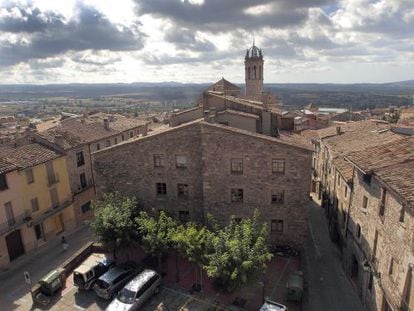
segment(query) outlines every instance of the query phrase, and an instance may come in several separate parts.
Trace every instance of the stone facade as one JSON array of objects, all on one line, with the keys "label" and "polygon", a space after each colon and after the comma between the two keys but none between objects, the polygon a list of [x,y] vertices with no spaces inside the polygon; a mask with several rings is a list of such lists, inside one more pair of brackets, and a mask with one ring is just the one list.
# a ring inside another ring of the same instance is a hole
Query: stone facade
[{"label": "stone facade", "polygon": [[414,306],[414,283],[412,286],[412,269],[414,262],[414,221],[412,209],[414,205],[414,164],[414,139],[400,133],[386,124],[378,125],[368,121],[349,125],[338,130],[328,128],[318,131],[320,136],[314,140],[315,146],[313,165],[312,189],[323,202],[332,239],[341,245],[344,268],[365,306],[367,310],[412,310]]},{"label": "stone facade", "polygon": [[119,191],[126,195],[138,197],[143,200],[145,209],[165,210],[170,214],[182,220],[190,220],[203,223],[209,212],[219,221],[226,222],[231,215],[240,218],[251,216],[255,208],[259,209],[264,220],[268,222],[273,243],[289,243],[301,247],[305,241],[307,229],[307,205],[309,201],[310,167],[311,150],[274,138],[217,124],[198,121],[173,128],[104,150],[92,154],[95,180],[99,196],[106,192]]}]

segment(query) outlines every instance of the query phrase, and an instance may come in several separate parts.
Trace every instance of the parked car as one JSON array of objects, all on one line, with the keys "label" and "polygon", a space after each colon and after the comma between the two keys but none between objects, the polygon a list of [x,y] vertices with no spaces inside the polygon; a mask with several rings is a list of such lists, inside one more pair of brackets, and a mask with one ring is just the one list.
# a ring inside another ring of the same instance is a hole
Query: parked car
[{"label": "parked car", "polygon": [[133,279],[121,290],[116,298],[110,303],[106,309],[106,311],[126,310],[137,310],[151,297],[159,292],[161,283],[161,277],[158,273],[150,269],[146,269],[138,275]]},{"label": "parked car", "polygon": [[74,270],[73,279],[74,285],[81,289],[88,290],[93,288],[93,284],[99,277],[110,269],[114,264],[113,260],[109,259],[103,254],[93,254],[87,258],[78,268]]},{"label": "parked car", "polygon": [[287,300],[297,301],[301,301],[303,292],[303,279],[302,274],[299,270],[298,272],[291,274],[288,278],[287,285]]},{"label": "parked car", "polygon": [[270,300],[266,298],[265,301],[265,302],[262,306],[259,311],[288,311],[288,309],[286,306]]},{"label": "parked car", "polygon": [[104,299],[109,300],[113,298],[122,287],[144,269],[133,263],[126,263],[112,268],[98,278],[98,279],[94,284],[93,288],[96,294],[100,297]]}]

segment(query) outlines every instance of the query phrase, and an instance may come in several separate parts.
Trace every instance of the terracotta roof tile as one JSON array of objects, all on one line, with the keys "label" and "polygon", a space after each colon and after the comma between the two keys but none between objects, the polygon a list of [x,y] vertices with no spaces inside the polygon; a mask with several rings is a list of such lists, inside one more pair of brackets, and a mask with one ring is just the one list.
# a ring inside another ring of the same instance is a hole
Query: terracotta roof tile
[{"label": "terracotta roof tile", "polygon": [[60,125],[46,131],[36,134],[54,144],[55,135],[60,135],[63,137],[65,150],[84,144],[107,138],[128,130],[133,129],[146,124],[146,122],[139,120],[120,116],[116,116],[113,121],[109,121],[109,129],[105,129],[103,120],[108,116],[102,113],[100,113],[88,117],[87,119],[77,118],[69,119],[62,121]]},{"label": "terracotta roof tile", "polygon": [[0,149],[0,157],[2,161],[6,161],[10,163],[20,169],[22,169],[35,166],[57,158],[62,156],[62,155],[53,150],[36,143],[28,144],[16,147],[11,146],[7,146]]}]

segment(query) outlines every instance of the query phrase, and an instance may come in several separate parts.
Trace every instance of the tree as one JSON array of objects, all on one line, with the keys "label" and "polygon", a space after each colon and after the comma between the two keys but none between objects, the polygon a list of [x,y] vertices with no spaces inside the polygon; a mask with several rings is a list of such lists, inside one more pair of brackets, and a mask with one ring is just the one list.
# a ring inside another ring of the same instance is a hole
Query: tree
[{"label": "tree", "polygon": [[103,244],[113,250],[115,259],[116,257],[116,250],[121,247],[130,245],[136,243],[137,235],[134,223],[134,219],[140,208],[135,198],[124,197],[120,193],[116,192],[103,195],[103,200],[93,202],[93,208],[95,216],[90,222],[90,225],[96,235]]},{"label": "tree", "polygon": [[196,281],[195,284],[198,284],[198,276],[200,276],[200,283],[202,288],[202,268],[207,262],[207,256],[211,251],[211,232],[204,227],[198,228],[196,224],[190,222],[185,225],[179,225],[176,229],[171,231],[171,239],[174,245],[180,254],[186,259],[190,262],[197,265],[196,273],[195,277]]},{"label": "tree", "polygon": [[158,257],[158,266],[160,274],[161,272],[161,256],[168,251],[171,246],[170,232],[176,227],[176,222],[163,211],[161,211],[157,219],[150,216],[145,212],[140,212],[139,216],[135,219],[138,230],[141,236],[141,241],[144,248],[147,251]]},{"label": "tree", "polygon": [[238,288],[243,284],[250,283],[254,281],[263,274],[266,268],[266,262],[270,260],[272,256],[268,249],[267,242],[268,230],[266,224],[259,221],[259,214],[256,209],[252,218],[239,221],[232,217],[228,225],[214,234],[211,241],[214,252],[207,256],[208,262],[204,267],[208,276],[220,281],[228,290],[234,290]]}]

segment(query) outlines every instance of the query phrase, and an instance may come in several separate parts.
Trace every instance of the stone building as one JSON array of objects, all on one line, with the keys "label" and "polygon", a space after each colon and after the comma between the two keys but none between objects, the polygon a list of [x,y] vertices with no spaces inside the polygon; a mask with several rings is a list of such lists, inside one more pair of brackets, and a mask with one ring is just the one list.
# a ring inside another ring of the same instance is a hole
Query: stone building
[{"label": "stone building", "polygon": [[[245,61],[245,96],[241,95],[240,88],[233,84],[223,78],[209,87],[203,93],[202,97],[198,106],[172,115],[170,119],[170,125],[175,126],[196,120],[203,117],[204,113],[211,113],[220,117],[218,122],[234,127],[251,130],[263,134],[271,136],[277,136],[280,130],[294,130],[294,116],[290,114],[283,112],[277,104],[275,96],[267,92],[263,92],[263,80],[264,72],[262,51],[254,45],[247,50]],[[237,111],[242,113],[236,115]]]},{"label": "stone building", "polygon": [[297,136],[290,134],[282,134],[277,138],[216,123],[214,117],[206,116],[206,120],[196,120],[159,132],[92,153],[95,180],[99,196],[107,192],[116,191],[142,199],[146,209],[164,210],[173,216],[183,221],[189,220],[203,223],[208,212],[221,222],[227,222],[231,214],[238,218],[250,217],[256,207],[269,225],[272,241],[279,243],[290,243],[299,247],[303,245],[307,231],[310,173],[311,150],[308,146],[304,146]]},{"label": "stone building", "polygon": [[38,142],[52,148],[67,155],[69,177],[71,189],[73,194],[76,219],[79,224],[83,221],[92,217],[91,202],[95,197],[94,178],[91,163],[91,153],[98,150],[104,149],[130,139],[134,139],[139,136],[147,134],[147,123],[143,121],[126,117],[119,115],[110,115],[103,113],[98,113],[79,117],[66,119],[57,126],[48,130],[38,133],[33,137]]},{"label": "stone building", "polygon": [[352,176],[353,170],[352,165],[344,159],[348,153],[363,150],[370,147],[394,141],[399,139],[403,136],[391,128],[391,124],[370,120],[343,124],[315,131],[304,131],[303,136],[310,136],[314,135],[313,139],[314,147],[313,170],[311,190],[316,193],[321,200],[327,214],[329,227],[333,239],[343,246],[345,239],[345,228],[344,226],[350,205],[350,197],[352,189]]},{"label": "stone building", "polygon": [[[414,140],[405,129],[395,128],[384,122],[362,121],[314,131],[314,149],[312,183],[312,189],[322,201],[327,216],[331,237],[341,246],[344,268],[368,310],[410,310],[405,306],[413,303],[411,280],[411,274],[413,238],[412,199],[414,192],[414,181],[412,173],[414,168],[413,154]],[[304,135],[311,134],[308,130]]]},{"label": "stone building", "polygon": [[66,156],[62,154],[35,143],[28,143],[18,146],[3,146],[0,150],[0,206],[0,264],[0,268],[7,268],[10,262],[22,255],[44,244],[54,240],[56,236],[75,227],[75,218],[71,191],[69,181]]},{"label": "stone building", "polygon": [[262,52],[253,42],[253,46],[247,50],[245,58],[245,96],[250,99],[257,100],[261,100],[263,91],[263,80],[264,62]]},{"label": "stone building", "polygon": [[414,248],[414,137],[405,137],[395,141],[348,154],[346,158],[353,166],[353,190],[347,228],[347,246],[344,253],[345,270],[348,272],[368,310],[414,310],[414,286],[413,282]]}]

